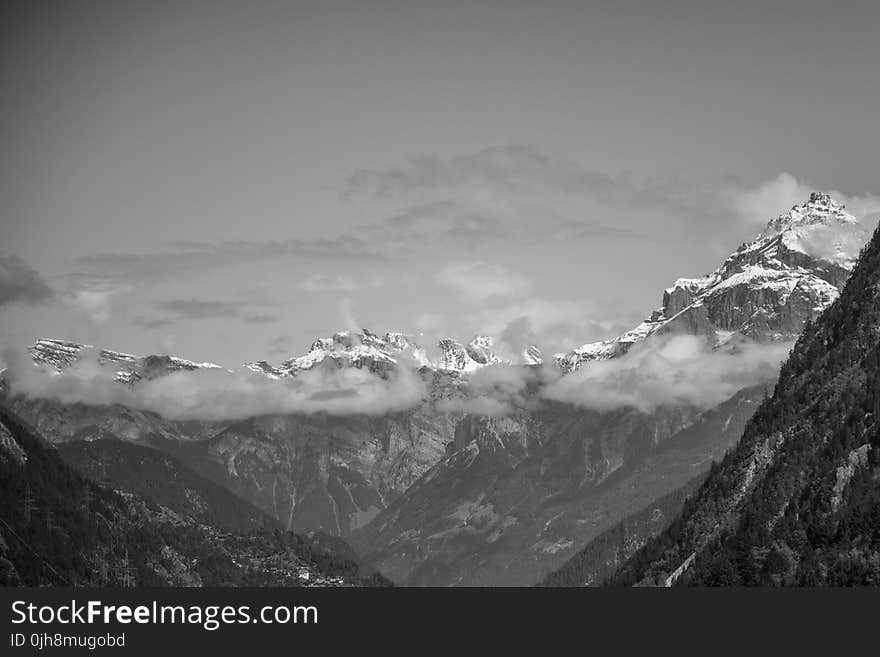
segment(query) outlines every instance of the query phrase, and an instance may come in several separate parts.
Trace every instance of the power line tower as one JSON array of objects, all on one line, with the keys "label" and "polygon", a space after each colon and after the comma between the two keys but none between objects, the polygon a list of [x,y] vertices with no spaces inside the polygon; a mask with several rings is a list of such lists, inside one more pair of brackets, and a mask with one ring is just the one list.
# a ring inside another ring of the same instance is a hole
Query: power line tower
[{"label": "power line tower", "polygon": [[29,482],[26,486],[25,494],[22,500],[22,508],[24,517],[26,522],[29,524],[32,518],[32,513],[38,509],[31,490]]},{"label": "power line tower", "polygon": [[51,509],[46,507],[45,518],[46,528],[49,532],[55,527],[54,522],[54,517]]}]

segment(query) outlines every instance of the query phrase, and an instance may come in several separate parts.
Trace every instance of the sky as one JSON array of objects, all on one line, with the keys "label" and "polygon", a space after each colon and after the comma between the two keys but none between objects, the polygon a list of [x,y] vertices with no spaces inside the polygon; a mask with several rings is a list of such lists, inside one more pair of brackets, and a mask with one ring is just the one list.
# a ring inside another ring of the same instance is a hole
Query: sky
[{"label": "sky", "polygon": [[663,289],[680,276],[704,275],[772,218],[817,190],[830,191],[860,218],[875,220],[878,204],[880,9],[875,3],[747,2],[361,2],[84,2],[4,4],[0,53],[0,343],[19,347],[46,335],[137,353],[171,353],[230,366],[258,358],[276,362],[306,351],[314,338],[354,328],[469,339],[474,334],[528,329],[546,350],[563,350],[625,331],[660,304]]}]

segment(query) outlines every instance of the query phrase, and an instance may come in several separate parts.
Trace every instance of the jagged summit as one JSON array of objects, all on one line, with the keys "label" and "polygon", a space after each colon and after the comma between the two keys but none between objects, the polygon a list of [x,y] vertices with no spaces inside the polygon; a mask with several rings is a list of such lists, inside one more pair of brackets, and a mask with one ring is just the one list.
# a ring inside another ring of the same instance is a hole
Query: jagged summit
[{"label": "jagged summit", "polygon": [[103,365],[110,364],[116,368],[116,379],[125,383],[132,383],[144,379],[150,379],[163,374],[179,370],[220,369],[220,365],[208,362],[197,362],[169,355],[150,355],[144,357],[100,348],[90,345],[49,338],[39,338],[29,349],[29,353],[35,362],[50,366],[60,372],[70,366],[83,355],[89,353],[95,354],[98,362]]},{"label": "jagged summit", "polygon": [[808,201],[800,205],[795,205],[788,211],[771,220],[759,237],[766,238],[774,236],[787,230],[791,230],[801,226],[815,225],[819,224],[829,226],[836,224],[844,225],[849,224],[857,224],[858,220],[846,210],[844,205],[836,202],[828,193],[812,192]]},{"label": "jagged summit", "polygon": [[834,301],[852,269],[867,235],[860,223],[828,194],[814,192],[806,202],[771,220],[760,234],[734,252],[712,273],[700,278],[681,278],[664,291],[661,306],[637,327],[616,338],[584,345],[566,354],[557,355],[556,361],[564,371],[570,371],[589,361],[612,358],[623,354],[634,344],[659,331],[680,332],[706,336],[720,344],[738,333],[762,341],[795,339],[808,319],[813,319]]},{"label": "jagged summit", "polygon": [[[275,366],[264,360],[248,362],[242,366],[272,378],[288,377],[316,367],[359,367],[378,374],[385,374],[404,361],[412,363],[418,368],[456,374],[470,374],[485,366],[496,364],[541,365],[542,361],[540,349],[530,344],[518,359],[504,359],[496,353],[492,336],[479,335],[465,345],[454,339],[442,339],[437,343],[438,355],[430,358],[425,349],[404,333],[394,331],[380,335],[363,328],[361,331],[344,331],[314,341],[306,354],[290,358]],[[125,383],[133,383],[178,370],[216,369],[222,366],[212,363],[191,361],[174,356],[162,355],[139,356],[58,339],[40,338],[28,350],[35,362],[47,365],[60,372],[69,367],[84,354],[93,353],[100,364],[116,367],[116,379]]]},{"label": "jagged summit", "polygon": [[[466,345],[452,338],[441,339],[437,344],[439,355],[430,358],[425,348],[405,333],[393,331],[381,335],[363,328],[360,332],[354,331],[337,332],[328,338],[320,338],[314,341],[306,354],[285,360],[276,368],[263,361],[246,363],[245,367],[276,378],[295,375],[300,371],[309,370],[317,366],[351,366],[368,369],[376,373],[383,373],[396,366],[401,359],[410,359],[418,368],[463,374],[474,372],[483,366],[512,361],[503,359],[494,351],[494,339],[490,336],[478,335]],[[536,365],[542,362],[540,352],[536,347],[530,345],[516,364]]]}]

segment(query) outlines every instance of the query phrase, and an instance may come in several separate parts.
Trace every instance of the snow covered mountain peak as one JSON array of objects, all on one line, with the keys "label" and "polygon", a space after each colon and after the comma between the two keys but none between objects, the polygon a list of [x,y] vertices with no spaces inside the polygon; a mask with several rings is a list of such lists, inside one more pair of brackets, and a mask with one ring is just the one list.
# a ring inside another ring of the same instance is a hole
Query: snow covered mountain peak
[{"label": "snow covered mountain peak", "polygon": [[805,203],[793,206],[789,211],[781,214],[776,218],[771,220],[761,234],[760,238],[772,237],[786,231],[814,225],[831,226],[838,225],[857,224],[858,220],[846,210],[844,205],[837,202],[827,193],[813,192]]},{"label": "snow covered mountain peak", "polygon": [[49,338],[40,338],[28,349],[32,359],[37,363],[49,366],[58,372],[62,372],[84,355],[91,353],[95,355],[98,363],[116,368],[116,380],[125,383],[133,383],[179,370],[220,369],[219,365],[207,362],[196,362],[170,355],[151,355],[143,357],[121,352],[98,348],[90,345]]},{"label": "snow covered mountain peak", "polygon": [[[751,241],[742,245],[713,272],[702,277],[680,278],[663,292],[662,303],[640,325],[612,339],[586,344],[568,353],[555,355],[555,361],[565,373],[589,361],[618,357],[655,332],[680,332],[707,336],[720,344],[735,334],[766,341],[795,339],[806,321],[814,318],[834,301],[849,274],[868,235],[863,226],[828,194],[813,192],[807,201],[776,217]],[[338,332],[314,341],[305,354],[289,358],[276,366],[265,361],[245,362],[244,367],[273,379],[292,376],[315,367],[361,367],[383,376],[402,362],[414,363],[416,367],[450,374],[469,374],[492,364],[543,365],[541,350],[530,344],[514,355],[488,335],[477,335],[467,344],[453,338],[440,339],[430,352],[404,332],[390,331],[382,335],[363,329]],[[199,363],[172,356],[138,356],[65,341],[41,338],[29,349],[34,360],[61,371],[86,352],[95,352],[100,363],[114,363],[119,380],[130,383],[179,369],[219,368],[214,363]]]},{"label": "snow covered mountain peak", "polygon": [[637,327],[613,339],[586,344],[566,354],[557,355],[556,361],[564,371],[570,371],[589,361],[613,358],[625,353],[634,344],[657,332],[680,332],[707,336],[720,344],[736,333],[761,341],[792,340],[799,334],[805,322],[816,317],[835,300],[849,275],[868,236],[862,225],[828,194],[814,192],[806,202],[771,220],[762,232],[734,252],[712,273],[698,278],[680,278],[663,293],[662,305]]},{"label": "snow covered mountain peak", "polygon": [[345,331],[314,341],[305,355],[289,358],[276,367],[262,361],[246,363],[247,368],[274,378],[293,376],[300,372],[319,366],[354,367],[365,368],[375,373],[384,374],[397,365],[400,361],[408,359],[418,367],[446,373],[469,374],[485,366],[499,363],[533,365],[542,364],[541,354],[537,347],[529,344],[519,359],[504,359],[496,352],[494,340],[491,336],[478,335],[466,344],[452,338],[440,339],[437,344],[437,353],[432,356],[416,340],[402,332],[391,331],[381,335],[366,329],[359,331]]}]

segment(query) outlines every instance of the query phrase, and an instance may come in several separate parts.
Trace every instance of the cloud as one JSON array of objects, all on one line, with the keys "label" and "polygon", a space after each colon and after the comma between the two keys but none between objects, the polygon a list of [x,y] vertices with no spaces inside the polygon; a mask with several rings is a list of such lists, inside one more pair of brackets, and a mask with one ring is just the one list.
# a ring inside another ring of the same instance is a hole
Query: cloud
[{"label": "cloud", "polygon": [[704,339],[694,336],[680,335],[667,338],[653,339],[634,347],[622,357],[605,361],[594,361],[548,385],[541,394],[547,398],[601,411],[631,406],[649,413],[658,406],[685,404],[706,408],[715,406],[745,387],[773,380],[791,348],[791,343],[761,344],[744,340],[728,349],[711,349]]},{"label": "cloud", "polygon": [[611,195],[617,183],[606,174],[587,171],[576,165],[547,155],[532,147],[524,145],[506,145],[487,148],[474,153],[462,154],[447,158],[431,155],[424,155],[412,158],[402,165],[376,170],[362,169],[350,175],[346,181],[344,196],[351,198],[370,196],[381,198],[401,197],[432,192],[466,191],[481,192],[488,190],[509,194],[513,191],[534,193],[549,190],[571,193],[588,191],[592,194]]},{"label": "cloud", "polygon": [[576,164],[551,157],[529,146],[507,145],[446,158],[430,155],[416,157],[399,166],[376,170],[361,169],[348,177],[343,192],[343,198],[397,203],[397,214],[380,225],[396,234],[403,228],[414,238],[436,233],[444,242],[455,240],[462,246],[504,241],[527,244],[590,239],[639,239],[638,234],[616,222],[609,223],[596,218],[605,216],[595,210],[621,196],[631,195],[628,181],[584,169]]},{"label": "cloud", "polygon": [[525,295],[530,287],[530,281],[522,275],[515,273],[500,265],[477,262],[452,262],[435,275],[435,280],[440,283],[454,288],[467,300],[474,303],[483,303],[494,297],[513,298]]},{"label": "cloud", "polygon": [[153,330],[167,327],[176,323],[175,319],[167,318],[168,317],[162,318],[137,317],[132,320],[134,324],[143,328]]},{"label": "cloud", "polygon": [[333,239],[304,240],[300,239],[213,243],[183,241],[167,243],[165,250],[149,253],[102,253],[74,258],[75,264],[87,273],[98,273],[115,279],[140,280],[151,278],[164,278],[190,271],[202,271],[214,269],[226,269],[237,264],[260,263],[297,258],[318,260],[357,261],[386,261],[394,256],[352,233],[345,233]]},{"label": "cloud", "polygon": [[135,324],[148,329],[156,329],[171,325],[179,321],[212,319],[219,318],[237,318],[244,322],[254,324],[266,324],[275,322],[279,319],[277,315],[270,313],[248,312],[248,308],[256,304],[251,301],[231,301],[189,298],[166,300],[155,302],[154,306],[161,312],[170,314],[163,317],[139,317],[134,320]]},{"label": "cloud", "polygon": [[[185,241],[168,242],[163,250],[153,253],[105,253],[76,258],[75,263],[86,272],[129,282],[239,265],[298,260],[327,262],[404,263],[427,254],[446,254],[451,249],[470,258],[491,246],[522,248],[544,244],[592,243],[597,241],[689,238],[711,240],[709,247],[723,256],[744,239],[742,223],[758,227],[796,203],[802,203],[816,187],[788,173],[754,184],[717,180],[706,181],[667,176],[650,178],[627,173],[596,171],[523,145],[503,145],[448,157],[422,154],[392,167],[356,170],[344,180],[341,197],[358,203],[352,212],[369,220],[331,237],[213,243]],[[303,289],[352,291],[359,280],[317,274],[303,281]],[[877,195],[868,193],[852,197],[832,191],[859,219],[880,209]]]},{"label": "cloud", "polygon": [[260,313],[256,314],[242,316],[242,320],[247,323],[256,324],[266,324],[273,323],[279,320],[279,316],[269,313]]},{"label": "cloud", "polygon": [[555,378],[555,373],[548,368],[540,369],[530,367],[499,364],[482,368],[469,377],[459,395],[437,401],[434,407],[443,412],[454,412],[497,417],[508,415],[518,409],[534,408],[538,401],[534,393],[551,378]]},{"label": "cloud", "polygon": [[246,370],[234,372],[220,369],[208,369],[175,372],[131,386],[122,385],[114,380],[115,373],[112,368],[99,365],[96,354],[84,354],[70,367],[60,374],[50,369],[36,366],[22,351],[6,351],[2,356],[9,366],[8,378],[10,393],[31,398],[50,398],[65,404],[107,405],[116,404],[157,413],[169,419],[214,421],[246,418],[265,414],[310,413],[378,415],[410,409],[421,403],[427,394],[424,382],[415,372],[407,368],[399,368],[385,379],[360,368],[316,368],[291,379],[274,380]]},{"label": "cloud", "polygon": [[804,203],[813,191],[826,191],[838,202],[844,204],[855,217],[860,220],[873,213],[880,212],[880,197],[870,193],[861,195],[851,196],[835,190],[828,190],[799,179],[784,171],[775,178],[752,187],[733,187],[722,191],[721,195],[727,200],[742,221],[748,224],[760,226],[792,207]]},{"label": "cloud", "polygon": [[546,299],[531,297],[498,305],[477,308],[454,316],[435,313],[423,313],[416,318],[415,325],[429,342],[444,337],[454,337],[468,342],[475,334],[489,335],[497,339],[496,350],[499,356],[510,359],[518,358],[528,345],[537,346],[547,359],[554,353],[567,351],[588,342],[614,337],[629,329],[642,318],[628,313],[624,317],[609,319],[601,316],[597,308],[591,304],[555,299]]},{"label": "cloud", "polygon": [[269,351],[270,355],[277,355],[282,354],[286,356],[289,355],[292,349],[292,338],[288,335],[282,335],[273,339],[269,344]]},{"label": "cloud", "polygon": [[361,325],[354,316],[353,311],[353,305],[350,298],[342,298],[338,304],[339,310],[341,314],[343,330],[357,330]]},{"label": "cloud", "polygon": [[300,287],[308,291],[353,291],[368,288],[380,287],[384,282],[381,276],[365,276],[357,278],[353,278],[337,274],[333,275],[329,275],[321,272],[316,272],[308,276],[300,283]]},{"label": "cloud", "polygon": [[[2,355],[9,368],[9,393],[34,398],[50,398],[65,404],[109,405],[114,404],[155,412],[170,419],[227,420],[266,414],[310,413],[379,415],[407,410],[427,402],[429,395],[424,379],[413,368],[403,364],[386,377],[358,368],[317,367],[291,378],[276,380],[245,370],[210,369],[175,372],[128,387],[115,381],[112,364],[100,365],[96,353],[85,353],[62,373],[34,364],[23,350],[7,350]],[[536,409],[542,400],[552,400],[604,412],[629,406],[649,413],[659,406],[684,404],[706,409],[717,405],[743,388],[773,380],[791,347],[791,343],[761,344],[743,339],[722,349],[712,349],[703,338],[688,335],[655,338],[636,346],[621,358],[589,363],[567,376],[551,366],[540,368],[499,364],[482,368],[466,379],[450,396],[431,402],[442,412],[503,416],[522,409]],[[288,343],[285,335],[276,342],[282,347]]]},{"label": "cloud", "polygon": [[131,287],[119,284],[101,277],[74,276],[67,279],[73,281],[61,295],[61,300],[66,304],[87,317],[95,324],[104,324],[109,320],[113,312],[113,305],[116,298],[128,293]]},{"label": "cloud", "polygon": [[54,294],[52,290],[41,277],[38,273],[20,258],[14,255],[7,255],[0,253],[0,307],[14,302],[35,303],[46,301],[52,298]]},{"label": "cloud", "polygon": [[171,313],[179,319],[202,319],[222,317],[237,317],[241,311],[238,304],[232,302],[212,300],[191,299],[176,299],[157,302],[156,307],[163,311]]},{"label": "cloud", "polygon": [[153,253],[100,253],[74,259],[77,266],[89,272],[126,280],[174,276],[183,272],[278,260],[302,260],[387,263],[414,258],[419,254],[451,247],[467,252],[491,244],[514,244],[522,246],[575,240],[638,239],[639,235],[618,222],[606,222],[599,208],[619,197],[628,195],[629,182],[600,173],[594,173],[523,146],[502,146],[444,160],[433,156],[417,158],[403,166],[384,170],[361,170],[348,177],[341,192],[344,199],[359,199],[357,214],[371,213],[373,219],[328,238],[209,243],[189,241],[168,242],[164,250]]}]

